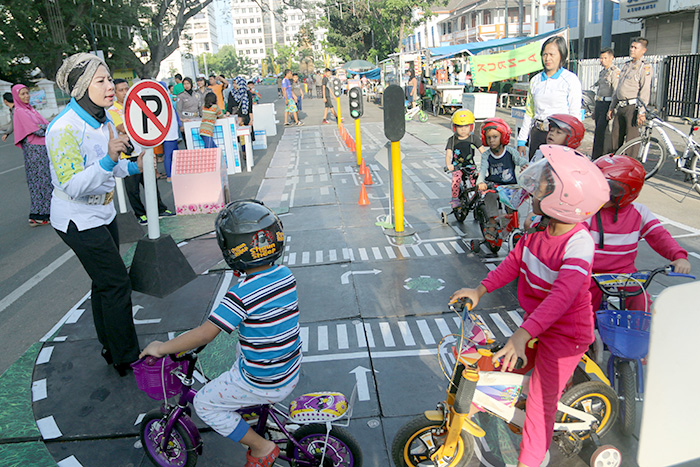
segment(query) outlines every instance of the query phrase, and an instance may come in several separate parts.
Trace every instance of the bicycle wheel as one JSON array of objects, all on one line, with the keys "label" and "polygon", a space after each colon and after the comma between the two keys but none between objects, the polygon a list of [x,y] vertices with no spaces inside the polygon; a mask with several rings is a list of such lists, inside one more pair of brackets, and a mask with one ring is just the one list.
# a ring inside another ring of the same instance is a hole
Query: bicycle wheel
[{"label": "bicycle wheel", "polygon": [[616,155],[627,155],[636,159],[643,164],[646,174],[645,179],[648,179],[655,175],[661,167],[666,157],[666,148],[656,137],[645,138],[639,137],[631,140],[626,143],[615,152]]},{"label": "bicycle wheel", "polygon": [[[565,405],[593,415],[598,421],[598,426],[596,432],[599,437],[604,436],[612,427],[617,419],[619,411],[619,402],[618,397],[614,390],[609,386],[599,381],[591,381],[578,384],[567,390],[559,401]],[[555,419],[560,422],[569,422],[576,421],[576,418],[561,412],[557,412]],[[588,430],[575,432],[582,440],[587,439],[590,435]]]},{"label": "bicycle wheel", "polygon": [[428,121],[428,115],[425,111],[421,110],[418,114],[419,118],[419,121],[424,123]]},{"label": "bicycle wheel", "polygon": [[636,398],[637,392],[636,377],[636,373],[631,362],[626,360],[617,360],[616,365],[618,380],[618,393],[621,399],[620,410],[620,430],[624,435],[629,436],[634,432],[636,425]]},{"label": "bicycle wheel", "polygon": [[688,168],[693,172],[691,174],[687,174],[694,186],[695,190],[700,194],[700,185],[697,183],[700,183],[699,176],[700,178],[700,165],[699,158],[697,154],[693,154],[688,164]]},{"label": "bicycle wheel", "polygon": [[[438,448],[444,444],[447,433],[442,426],[441,421],[429,420],[422,415],[409,421],[399,430],[392,443],[392,458],[396,467],[418,467],[435,465],[430,457]],[[474,440],[471,434],[462,429],[454,456],[450,459],[442,459],[443,463],[439,464],[447,467],[464,467],[469,463],[474,453]]]},{"label": "bicycle wheel", "polygon": [[497,232],[498,228],[495,219],[489,218],[486,212],[486,207],[482,204],[477,207],[475,211],[475,216],[477,219],[484,239],[486,244],[490,250],[494,254],[498,252],[502,243],[502,240],[500,240]]},{"label": "bicycle wheel", "polygon": [[[341,427],[332,427],[326,445],[326,425],[314,424],[301,426],[292,436],[319,461],[323,456],[325,446],[325,454],[323,467],[361,467],[363,461],[361,448],[351,433]],[[296,447],[292,442],[287,443],[287,455],[292,459],[305,460],[307,459]]]},{"label": "bicycle wheel", "polygon": [[147,456],[154,465],[164,467],[192,467],[196,465],[198,456],[192,439],[179,423],[175,424],[174,429],[168,442],[165,450],[161,450],[161,442],[167,421],[167,417],[158,408],[147,413],[141,422],[140,437],[142,445]]}]

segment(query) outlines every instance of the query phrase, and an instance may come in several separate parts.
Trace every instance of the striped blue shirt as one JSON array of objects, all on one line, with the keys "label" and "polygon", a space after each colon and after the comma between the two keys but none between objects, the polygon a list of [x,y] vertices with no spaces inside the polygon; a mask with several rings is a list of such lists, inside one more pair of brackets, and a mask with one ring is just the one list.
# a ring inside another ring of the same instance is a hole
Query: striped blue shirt
[{"label": "striped blue shirt", "polygon": [[266,389],[272,389],[283,386],[292,381],[298,374],[302,356],[298,320],[299,313],[295,278],[286,266],[274,266],[269,269],[249,276],[229,290],[217,308],[213,310],[208,319],[223,331],[230,333],[237,327],[239,332],[240,368],[244,379],[253,386]]}]

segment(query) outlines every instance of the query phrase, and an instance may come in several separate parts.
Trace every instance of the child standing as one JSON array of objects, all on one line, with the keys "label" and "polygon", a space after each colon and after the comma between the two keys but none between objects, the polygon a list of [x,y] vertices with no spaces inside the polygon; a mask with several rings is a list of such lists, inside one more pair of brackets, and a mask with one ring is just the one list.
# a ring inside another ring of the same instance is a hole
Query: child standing
[{"label": "child standing", "polygon": [[543,460],[551,442],[558,401],[579,360],[593,341],[594,321],[588,289],[595,245],[583,221],[594,214],[609,197],[609,190],[603,174],[582,154],[565,147],[544,145],[540,147],[544,158],[528,167],[520,176],[520,185],[531,194],[535,212],[549,220],[547,229],[526,235],[499,266],[486,277],[476,289],[465,288],[455,292],[450,299],[470,298],[475,307],[483,295],[502,287],[518,278],[518,301],[525,311],[524,322],[502,349],[493,356],[494,363],[503,356],[501,371],[513,369],[519,356],[527,365],[526,343],[534,337],[539,339],[535,355],[529,355],[534,362],[534,370],[531,376],[518,467],[538,467]]},{"label": "child standing", "polygon": [[216,103],[217,101],[217,96],[213,93],[207,93],[204,99],[204,106],[202,112],[202,120],[200,126],[199,132],[204,144],[204,148],[216,148],[217,146],[214,140],[213,135],[215,123],[218,118],[222,118],[224,115],[222,111]]},{"label": "child standing", "polygon": [[[646,206],[633,202],[639,195],[645,181],[645,172],[641,163],[635,159],[622,155],[609,155],[596,159],[595,164],[602,172],[606,178],[610,187],[610,197],[608,201],[598,213],[587,221],[592,236],[596,245],[593,267],[593,273],[632,273],[637,271],[635,264],[639,241],[644,238],[651,248],[670,261],[677,273],[689,274],[691,267],[687,259],[688,253],[676,241]],[[626,308],[633,310],[649,310],[649,296],[645,293],[626,299]],[[599,310],[602,294],[595,283],[591,281],[590,287],[593,310]]]},{"label": "child standing", "polygon": [[452,127],[454,134],[447,140],[445,162],[447,169],[452,172],[452,183],[451,187],[452,199],[450,204],[452,208],[458,207],[460,203],[458,198],[459,194],[459,189],[462,179],[462,173],[461,169],[474,164],[474,155],[478,148],[468,139],[473,132],[475,119],[473,113],[468,110],[459,110],[454,113],[452,117]]},{"label": "child standing", "polygon": [[231,369],[205,385],[195,396],[194,405],[198,416],[221,435],[248,446],[246,467],[270,467],[281,452],[274,442],[260,437],[235,411],[246,406],[278,402],[286,398],[297,384],[302,356],[298,322],[299,314],[295,278],[287,267],[273,264],[284,252],[284,236],[281,222],[273,212],[258,201],[245,200],[231,203],[219,214],[215,226],[217,240],[227,264],[238,274],[245,273],[245,279],[231,288],[205,323],[194,329],[166,342],[152,341],[140,355],[160,357],[193,349],[212,341],[222,330],[229,333],[238,327],[239,339],[236,358]]},{"label": "child standing", "polygon": [[[517,183],[515,172],[515,166],[521,167],[528,164],[527,158],[520,155],[518,151],[511,147],[507,146],[510,140],[511,130],[507,123],[499,117],[485,120],[481,132],[482,144],[489,148],[482,154],[479,174],[476,182],[480,191],[488,190],[487,181],[501,185]],[[487,215],[492,218],[498,214],[498,193],[489,192],[484,194],[484,202],[486,207]]]}]

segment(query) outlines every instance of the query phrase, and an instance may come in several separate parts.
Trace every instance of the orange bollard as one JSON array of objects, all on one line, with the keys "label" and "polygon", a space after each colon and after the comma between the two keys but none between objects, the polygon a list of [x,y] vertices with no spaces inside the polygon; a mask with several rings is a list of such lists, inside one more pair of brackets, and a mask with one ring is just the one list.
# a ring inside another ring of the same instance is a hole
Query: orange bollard
[{"label": "orange bollard", "polygon": [[364,158],[362,158],[360,167],[359,172],[360,175],[364,175],[366,170],[366,166],[365,163]]},{"label": "orange bollard", "polygon": [[365,173],[363,184],[366,185],[371,185],[374,183],[373,182],[369,168],[366,168]]},{"label": "orange bollard", "polygon": [[406,199],[404,193],[403,195],[403,191],[402,193],[403,202],[404,204],[406,203]]},{"label": "orange bollard", "polygon": [[358,203],[361,206],[365,206],[370,204],[367,194],[366,189],[364,184],[362,184],[361,187],[360,197]]}]

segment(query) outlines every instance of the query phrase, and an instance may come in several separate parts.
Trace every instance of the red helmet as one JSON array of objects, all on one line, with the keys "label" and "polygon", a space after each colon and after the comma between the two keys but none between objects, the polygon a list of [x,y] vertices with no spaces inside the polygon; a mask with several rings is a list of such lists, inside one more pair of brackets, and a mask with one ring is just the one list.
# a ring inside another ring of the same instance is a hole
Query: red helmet
[{"label": "red helmet", "polygon": [[499,118],[491,118],[484,121],[481,130],[482,145],[487,146],[486,136],[485,134],[487,130],[495,129],[497,131],[502,135],[500,141],[502,145],[507,145],[510,140],[511,130],[509,126],[503,119]]},{"label": "red helmet", "polygon": [[581,121],[575,117],[567,114],[555,114],[548,117],[548,122],[550,126],[553,125],[569,133],[565,141],[564,145],[574,149],[578,148],[585,134],[585,129]]},{"label": "red helmet", "polygon": [[624,155],[611,155],[613,154],[598,158],[595,162],[596,166],[600,169],[608,181],[610,188],[610,200],[620,208],[628,205],[634,201],[639,195],[645,180],[645,171],[641,163],[635,159]]}]

